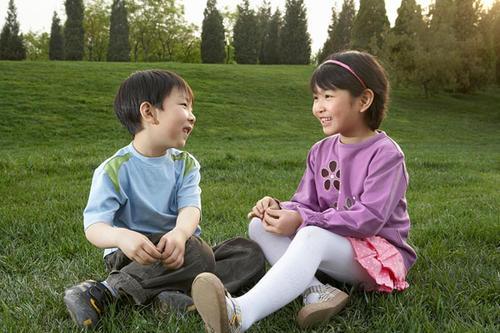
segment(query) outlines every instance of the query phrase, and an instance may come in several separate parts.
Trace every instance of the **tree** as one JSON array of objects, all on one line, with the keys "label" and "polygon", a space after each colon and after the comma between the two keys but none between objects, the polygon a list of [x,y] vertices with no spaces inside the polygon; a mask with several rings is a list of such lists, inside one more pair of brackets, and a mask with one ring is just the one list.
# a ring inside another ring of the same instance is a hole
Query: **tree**
[{"label": "tree", "polygon": [[310,36],[307,30],[307,15],[303,0],[286,0],[286,12],[284,18],[284,24],[281,33],[281,45],[282,63],[289,64],[307,64],[310,62],[311,52],[311,41]]},{"label": "tree", "polygon": [[490,11],[491,21],[492,22],[491,27],[491,33],[494,52],[494,55],[496,59],[496,81],[499,86],[500,84],[500,1],[496,0]]},{"label": "tree", "polygon": [[107,55],[107,61],[130,61],[129,25],[128,23],[127,10],[124,0],[113,0],[111,11],[109,37],[109,41]]},{"label": "tree", "polygon": [[398,16],[396,20],[394,28],[390,32],[385,41],[385,54],[389,61],[392,71],[394,82],[407,84],[416,82],[417,70],[421,70],[418,65],[418,56],[422,51],[422,40],[427,28],[423,19],[421,7],[416,2],[416,0],[402,0],[401,4],[398,10]]},{"label": "tree", "polygon": [[266,0],[264,1],[261,7],[259,7],[257,14],[258,43],[258,59],[259,63],[263,63],[264,57],[264,50],[263,46],[267,37],[267,33],[269,32],[269,26],[271,18],[271,10],[270,3]]},{"label": "tree", "polygon": [[338,24],[338,18],[337,13],[335,9],[335,5],[332,8],[332,13],[331,20],[330,24],[328,28],[328,36],[322,48],[318,57],[320,62],[323,62],[329,54],[330,55],[334,50],[334,44],[336,44],[336,41],[334,35],[336,29]]},{"label": "tree", "polygon": [[494,64],[494,57],[491,56],[491,44],[483,33],[479,29],[482,13],[481,4],[479,0],[455,0],[456,11],[454,21],[454,29],[459,51],[460,63],[456,71],[457,91],[464,93],[468,93],[481,88],[493,80]]},{"label": "tree", "polygon": [[45,32],[38,34],[30,31],[23,36],[24,40],[25,47],[26,49],[27,59],[33,61],[41,61],[49,59],[49,44],[50,38],[49,33]]},{"label": "tree", "polygon": [[54,11],[51,28],[51,31],[49,43],[49,60],[64,60],[64,42],[61,24],[56,12]]},{"label": "tree", "polygon": [[201,42],[201,58],[203,63],[224,63],[225,59],[225,39],[223,21],[222,16],[216,7],[216,0],[208,0],[207,5],[204,11],[204,17],[202,25]]},{"label": "tree", "polygon": [[110,9],[105,0],[87,0],[85,9],[83,22],[84,30],[85,59],[92,61],[105,61],[109,42]]},{"label": "tree", "polygon": [[25,47],[23,43],[23,36],[19,32],[19,24],[17,20],[17,11],[13,0],[10,0],[9,2],[7,15],[5,24],[0,34],[0,60],[24,60],[26,57],[26,51]]},{"label": "tree", "polygon": [[65,23],[64,32],[65,60],[82,60],[84,55],[84,30],[83,25],[84,11],[83,0],[65,0],[65,6],[67,19]]},{"label": "tree", "polygon": [[282,20],[280,11],[277,8],[271,19],[268,26],[268,29],[264,37],[261,54],[260,63],[265,64],[279,64],[281,55],[280,48],[280,34],[282,27]]},{"label": "tree", "polygon": [[432,91],[447,90],[452,91],[456,89],[456,78],[455,74],[459,64],[460,56],[457,47],[457,43],[453,29],[453,25],[455,14],[454,0],[436,0],[435,4],[431,7],[429,27],[422,39],[422,48],[416,51],[416,80],[424,89],[426,96]]},{"label": "tree", "polygon": [[356,14],[355,8],[353,0],[344,0],[341,12],[340,11],[337,27],[334,32],[334,37],[333,39],[335,42],[333,51],[336,52],[344,50],[351,48],[352,42],[352,31]]},{"label": "tree", "polygon": [[359,10],[355,18],[352,34],[353,34],[353,47],[357,49],[365,50],[374,54],[379,54],[384,38],[390,27],[386,12],[384,0],[360,0],[360,5]]},{"label": "tree", "polygon": [[221,13],[223,18],[223,22],[225,33],[226,57],[226,63],[235,63],[234,54],[234,27],[238,16],[238,12],[230,10],[228,6],[225,6]]},{"label": "tree", "polygon": [[258,59],[258,48],[259,40],[257,24],[257,18],[254,10],[250,9],[248,0],[243,0],[243,4],[237,6],[238,10],[237,9],[238,14],[234,28],[234,37],[235,59],[238,64],[256,64]]},{"label": "tree", "polygon": [[182,5],[178,5],[175,0],[137,0],[126,3],[130,14],[130,36],[133,59],[136,61],[140,60],[147,61],[175,61],[178,54],[179,44],[185,43],[188,37],[192,46],[195,42],[197,38],[193,35],[196,29],[195,25],[188,25],[184,19],[184,9]]}]

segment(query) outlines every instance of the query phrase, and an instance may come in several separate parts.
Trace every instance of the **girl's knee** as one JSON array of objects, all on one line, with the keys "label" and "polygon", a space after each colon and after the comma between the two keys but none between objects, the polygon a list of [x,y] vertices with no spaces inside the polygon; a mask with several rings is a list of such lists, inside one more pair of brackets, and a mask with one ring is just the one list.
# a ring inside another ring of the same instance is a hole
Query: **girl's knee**
[{"label": "girl's knee", "polygon": [[306,239],[313,239],[317,238],[318,235],[325,231],[327,231],[323,229],[315,226],[306,226],[300,229],[299,229],[295,237],[295,238]]},{"label": "girl's knee", "polygon": [[259,218],[255,217],[250,220],[248,228],[249,238],[255,241],[256,240],[258,239],[260,234],[261,234],[266,231],[265,230],[262,225],[262,220]]}]

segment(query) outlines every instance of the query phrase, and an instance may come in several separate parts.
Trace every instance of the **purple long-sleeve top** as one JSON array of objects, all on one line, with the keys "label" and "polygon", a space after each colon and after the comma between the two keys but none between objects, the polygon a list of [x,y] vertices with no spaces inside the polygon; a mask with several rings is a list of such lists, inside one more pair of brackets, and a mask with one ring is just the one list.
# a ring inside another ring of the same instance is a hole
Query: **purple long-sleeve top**
[{"label": "purple long-sleeve top", "polygon": [[302,226],[317,226],[346,237],[365,238],[376,235],[384,238],[396,247],[402,255],[407,272],[416,260],[416,253],[407,243],[410,224],[405,195],[408,184],[408,178],[403,153],[398,145],[382,131],[378,131],[376,135],[360,143],[352,144],[341,143],[339,135],[328,137],[316,143],[311,149],[307,158],[307,167],[296,192],[290,201],[281,202],[281,208],[298,211],[303,220]]}]

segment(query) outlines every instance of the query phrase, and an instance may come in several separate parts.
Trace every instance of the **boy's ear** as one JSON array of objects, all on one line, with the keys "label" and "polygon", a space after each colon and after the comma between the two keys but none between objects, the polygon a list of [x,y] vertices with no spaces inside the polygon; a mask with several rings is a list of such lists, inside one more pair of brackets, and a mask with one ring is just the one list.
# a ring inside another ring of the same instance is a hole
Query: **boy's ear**
[{"label": "boy's ear", "polygon": [[157,115],[155,107],[148,102],[142,102],[140,106],[140,113],[142,118],[145,123],[149,123],[155,125],[159,123],[157,117]]},{"label": "boy's ear", "polygon": [[372,90],[370,89],[365,89],[362,94],[359,98],[360,104],[361,102],[361,107],[360,112],[365,112],[370,107],[372,103],[374,98],[374,94]]}]

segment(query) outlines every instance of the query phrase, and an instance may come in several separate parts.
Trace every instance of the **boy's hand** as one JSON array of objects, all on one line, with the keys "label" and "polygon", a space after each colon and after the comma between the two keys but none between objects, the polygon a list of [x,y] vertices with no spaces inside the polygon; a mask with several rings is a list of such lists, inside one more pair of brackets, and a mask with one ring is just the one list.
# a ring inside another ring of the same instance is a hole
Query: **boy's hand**
[{"label": "boy's hand", "polygon": [[267,209],[269,208],[279,210],[280,208],[278,203],[274,198],[267,196],[265,196],[257,202],[255,206],[252,209],[252,210],[247,216],[249,219],[253,217],[257,217],[261,219],[264,219],[264,215]]},{"label": "boy's hand", "polygon": [[268,208],[265,214],[263,220],[264,229],[270,232],[277,234],[286,236],[290,236],[294,234],[301,224],[302,224],[303,220],[301,216],[298,212],[292,210],[276,209]]},{"label": "boy's hand", "polygon": [[188,238],[185,232],[175,228],[167,233],[162,237],[158,243],[156,248],[162,255],[162,261],[165,266],[170,269],[178,269],[183,265],[184,261],[185,248],[185,244]]},{"label": "boy's hand", "polygon": [[140,264],[145,265],[151,264],[161,259],[161,254],[150,240],[144,235],[134,231],[126,229],[121,229],[120,234],[118,238],[118,246],[128,258]]}]

